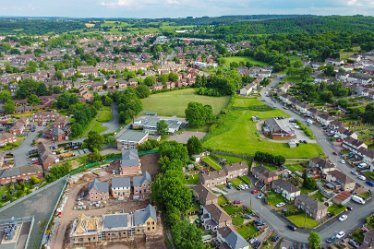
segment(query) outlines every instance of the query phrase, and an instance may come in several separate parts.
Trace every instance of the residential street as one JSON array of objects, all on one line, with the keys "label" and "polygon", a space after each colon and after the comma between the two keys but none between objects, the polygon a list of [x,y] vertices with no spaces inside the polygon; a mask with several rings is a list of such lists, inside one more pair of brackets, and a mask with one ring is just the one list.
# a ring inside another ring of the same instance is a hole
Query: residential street
[{"label": "residential street", "polygon": [[[258,199],[247,191],[236,191],[228,194],[225,196],[230,200],[241,200],[243,204],[248,206],[269,224],[274,230],[278,232],[280,236],[284,237],[296,242],[306,243],[309,235],[309,231],[304,230],[300,230],[293,232],[286,228],[288,221],[273,212],[269,206],[265,205]],[[330,221],[316,229],[320,234],[323,242],[329,237],[342,230],[347,234],[363,224],[366,217],[370,216],[374,211],[374,201],[371,200],[364,205],[360,205],[350,202],[349,206],[353,207],[353,210],[346,221],[340,222],[335,219]],[[332,155],[333,151],[337,151],[328,139],[321,128],[316,125],[311,125],[310,127],[316,138],[317,142],[332,162],[343,172],[348,175],[358,183],[365,186],[364,182],[351,175],[349,166],[339,163],[339,156]],[[289,110],[284,109],[282,105],[273,101],[271,98],[267,97],[265,93],[269,91],[278,84],[281,78],[276,78],[271,84],[262,90],[261,96],[264,101],[271,106],[274,106],[282,110],[287,113],[292,117],[298,119],[306,124],[305,118]],[[369,189],[373,191],[374,187]]]}]

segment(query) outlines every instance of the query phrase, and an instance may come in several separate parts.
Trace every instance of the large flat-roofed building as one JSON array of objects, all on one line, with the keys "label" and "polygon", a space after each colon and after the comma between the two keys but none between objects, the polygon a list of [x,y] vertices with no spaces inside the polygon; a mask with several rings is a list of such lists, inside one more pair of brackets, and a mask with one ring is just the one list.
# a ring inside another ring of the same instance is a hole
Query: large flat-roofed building
[{"label": "large flat-roofed building", "polygon": [[155,115],[147,115],[133,122],[132,127],[135,129],[143,129],[143,131],[148,133],[151,134],[156,134],[157,132],[157,124],[161,121],[165,121],[168,126],[168,128],[167,132],[171,134],[177,132],[182,124],[183,123],[179,120],[171,118],[162,118],[158,117]]},{"label": "large flat-roofed building", "polygon": [[121,150],[122,149],[134,149],[138,146],[142,144],[148,140],[148,133],[146,132],[131,130],[127,130],[117,138],[117,148]]}]

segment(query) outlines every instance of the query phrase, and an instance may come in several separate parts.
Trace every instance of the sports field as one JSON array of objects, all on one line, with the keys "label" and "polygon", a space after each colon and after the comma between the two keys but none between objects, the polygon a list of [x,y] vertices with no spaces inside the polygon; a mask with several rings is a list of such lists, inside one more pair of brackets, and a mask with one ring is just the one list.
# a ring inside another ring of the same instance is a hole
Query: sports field
[{"label": "sports field", "polygon": [[234,97],[233,101],[233,105],[229,113],[222,116],[219,121],[210,128],[210,133],[205,137],[203,145],[208,149],[224,151],[236,153],[253,155],[257,151],[268,152],[277,155],[282,155],[287,158],[311,158],[323,154],[322,150],[318,144],[301,144],[296,148],[289,148],[288,144],[284,143],[274,143],[263,139],[258,135],[256,127],[256,122],[252,121],[252,116],[258,116],[262,120],[273,117],[280,116],[286,117],[287,114],[278,109],[274,109],[268,106],[261,101],[255,98],[250,98]]},{"label": "sports field", "polygon": [[161,116],[172,116],[185,117],[185,110],[189,102],[197,102],[208,105],[212,106],[214,114],[218,114],[223,108],[227,106],[230,97],[214,97],[204,96],[198,95],[194,93],[194,89],[189,88],[185,89],[165,92],[151,95],[147,98],[142,100],[144,112],[157,112]]}]

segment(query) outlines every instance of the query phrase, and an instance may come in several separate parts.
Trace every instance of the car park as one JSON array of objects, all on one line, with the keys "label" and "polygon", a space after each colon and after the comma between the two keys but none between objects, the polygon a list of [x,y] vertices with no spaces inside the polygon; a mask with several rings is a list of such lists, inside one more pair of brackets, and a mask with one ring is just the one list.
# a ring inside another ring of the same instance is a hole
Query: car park
[{"label": "car park", "polygon": [[339,221],[343,222],[344,221],[348,218],[348,215],[344,214],[339,217]]},{"label": "car park", "polygon": [[345,236],[345,232],[343,231],[338,232],[335,236],[337,239],[340,239],[344,237]]}]

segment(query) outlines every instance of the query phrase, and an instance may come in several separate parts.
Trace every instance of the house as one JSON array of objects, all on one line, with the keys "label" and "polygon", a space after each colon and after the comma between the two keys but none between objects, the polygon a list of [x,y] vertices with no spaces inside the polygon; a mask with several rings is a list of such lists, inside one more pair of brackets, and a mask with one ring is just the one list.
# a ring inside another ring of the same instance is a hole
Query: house
[{"label": "house", "polygon": [[264,134],[272,139],[278,139],[276,140],[286,139],[290,139],[295,137],[296,136],[294,131],[291,129],[286,127],[277,120],[273,118],[272,118],[265,120],[263,128]]},{"label": "house", "polygon": [[206,206],[204,205],[216,204],[218,203],[218,199],[217,196],[212,193],[208,188],[201,184],[199,184],[193,188],[193,190],[195,197],[199,200],[200,204]]},{"label": "house", "polygon": [[221,170],[217,171],[213,171],[205,173],[200,173],[200,184],[202,184],[208,187],[212,187],[217,185],[226,184],[227,180],[241,176],[247,175],[248,173],[248,165],[245,163],[241,162],[229,166],[229,165],[224,166]]},{"label": "house", "polygon": [[374,229],[372,229],[370,230],[364,234],[364,239],[360,247],[358,248],[361,249],[370,249],[374,248]]},{"label": "house", "polygon": [[363,161],[363,162],[367,163],[370,167],[371,171],[374,171],[374,150],[370,149],[367,149],[362,147],[358,150],[358,154],[359,154]]},{"label": "house", "polygon": [[137,149],[122,149],[122,158],[120,161],[120,175],[127,176],[131,176],[140,175],[141,173],[141,165]]},{"label": "house", "polygon": [[217,204],[208,204],[210,205],[203,206],[203,213],[201,217],[205,230],[210,230],[215,231],[219,228],[232,225],[232,220],[230,216]]},{"label": "house", "polygon": [[238,177],[248,175],[248,164],[245,162],[240,162],[230,165],[225,165],[223,168],[223,169],[226,173],[226,177],[229,179],[237,178]]},{"label": "house", "polygon": [[237,232],[232,228],[230,227],[223,227],[217,230],[217,239],[222,243],[219,249],[249,249],[250,247],[249,243]]},{"label": "house", "polygon": [[9,129],[9,132],[13,134],[14,135],[21,135],[26,127],[26,123],[25,121],[20,119],[21,120],[17,120],[15,124]]},{"label": "house", "polygon": [[111,191],[113,198],[120,200],[124,200],[129,198],[130,197],[131,189],[130,178],[128,177],[115,177],[117,178],[112,178],[112,182]]},{"label": "house", "polygon": [[278,179],[278,175],[277,173],[266,168],[262,166],[258,166],[256,167],[252,167],[251,170],[253,176],[261,182],[265,184],[269,184],[273,181]]},{"label": "house", "polygon": [[45,125],[49,122],[51,122],[55,121],[59,116],[59,115],[57,112],[53,111],[50,112],[38,112],[34,113],[32,118],[34,123],[36,123],[40,126]]},{"label": "house", "polygon": [[53,153],[46,144],[42,143],[37,144],[37,148],[39,155],[40,160],[44,169],[48,169],[51,166],[59,162],[59,160],[58,156]]},{"label": "house", "polygon": [[43,177],[43,172],[42,168],[38,165],[32,164],[28,165],[27,165],[20,167],[14,167],[2,170],[0,170],[0,185],[5,185],[13,182],[14,183],[21,180],[26,181],[30,180],[32,176],[39,178]]},{"label": "house", "polygon": [[346,191],[351,191],[355,189],[355,186],[356,184],[354,180],[345,174],[337,170],[333,170],[333,171],[328,172],[326,176],[326,181],[329,182],[334,182],[338,183],[339,186],[341,186],[341,190]]},{"label": "house", "polygon": [[322,125],[328,126],[334,119],[327,113],[324,112],[320,113],[322,112],[318,113],[315,117],[318,122]]},{"label": "house", "polygon": [[272,188],[276,193],[280,193],[285,199],[289,201],[293,201],[296,197],[300,195],[300,189],[291,183],[286,181],[282,179],[280,179],[272,181]]},{"label": "house", "polygon": [[134,149],[138,146],[142,144],[147,141],[148,141],[148,133],[143,132],[139,131],[129,130],[127,130],[117,138],[117,147],[119,150],[124,149]]},{"label": "house", "polygon": [[283,93],[287,93],[288,91],[292,86],[292,84],[288,82],[285,82],[279,89],[280,92]]},{"label": "house", "polygon": [[318,157],[311,159],[308,164],[309,168],[314,169],[318,169],[322,174],[326,174],[331,171],[335,170],[335,166],[329,159],[319,158],[321,157]]},{"label": "house", "polygon": [[109,187],[108,183],[99,181],[98,179],[94,179],[88,186],[88,200],[91,201],[105,201],[109,200]]},{"label": "house", "polygon": [[347,191],[343,191],[341,192],[335,196],[334,196],[332,201],[337,204],[341,204],[344,205],[348,203],[351,199],[352,194],[349,192]]},{"label": "house", "polygon": [[14,134],[6,132],[4,132],[0,134],[0,147],[3,147],[10,143],[15,143],[17,140],[16,136]]},{"label": "house", "polygon": [[302,210],[309,216],[316,220],[320,220],[326,217],[328,208],[322,203],[316,200],[315,200],[307,195],[302,194],[302,195],[296,197],[294,203],[296,207]]},{"label": "house", "polygon": [[99,216],[87,216],[83,214],[73,222],[70,234],[70,240],[72,244],[78,245],[93,243],[97,244],[97,243],[109,241],[114,242],[123,241],[127,241],[136,237],[151,235],[157,231],[157,214],[155,208],[151,205],[149,205],[143,209],[136,210],[132,213],[125,213],[107,214]]},{"label": "house", "polygon": [[253,91],[254,87],[254,85],[252,84],[248,84],[246,85],[239,90],[239,94],[243,96],[247,96]]},{"label": "house", "polygon": [[368,149],[367,145],[363,142],[364,141],[359,140],[349,137],[345,138],[342,144],[342,147],[347,149],[356,154],[357,154],[360,148],[363,148]]},{"label": "house", "polygon": [[134,193],[133,198],[136,199],[143,199],[148,196],[151,192],[151,188],[152,180],[151,175],[146,171],[140,176],[135,176],[133,179],[133,183]]},{"label": "house", "polygon": [[102,221],[99,217],[91,216],[86,216],[83,212],[78,219],[74,220],[73,224],[72,225],[72,230],[70,234],[70,239],[71,243],[76,244],[96,243],[100,241],[101,234],[100,232],[100,228],[102,225]]}]

